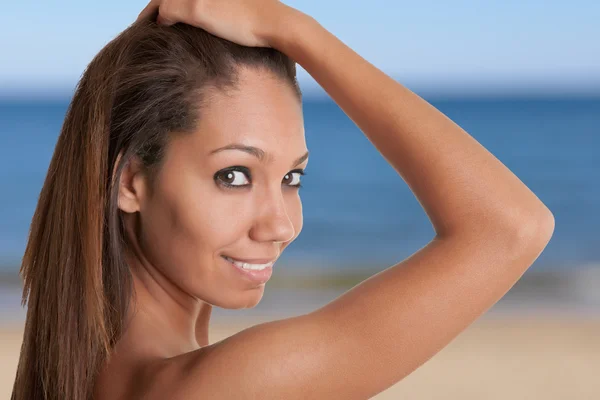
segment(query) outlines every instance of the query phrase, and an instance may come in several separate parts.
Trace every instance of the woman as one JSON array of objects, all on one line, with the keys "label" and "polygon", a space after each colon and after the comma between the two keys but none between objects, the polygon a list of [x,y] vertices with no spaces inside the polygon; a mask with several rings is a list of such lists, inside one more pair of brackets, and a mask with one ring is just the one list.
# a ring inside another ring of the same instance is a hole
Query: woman
[{"label": "woman", "polygon": [[[22,267],[28,309],[24,338],[12,399],[308,399],[366,399],[395,384],[433,356],[502,297],[542,252],[554,232],[554,215],[514,174],[462,129],[428,103],[363,59],[309,16],[275,0],[153,0],[135,23],[106,46],[90,64],[80,81],[66,117],[32,223]],[[302,209],[297,187],[308,160],[294,61],[306,69],[348,115],[409,185],[430,218],[437,234],[430,243],[405,260],[369,278],[322,308],[300,316],[259,324],[211,345],[207,340],[212,305],[233,309],[253,307],[260,301],[274,262],[302,230]]]}]

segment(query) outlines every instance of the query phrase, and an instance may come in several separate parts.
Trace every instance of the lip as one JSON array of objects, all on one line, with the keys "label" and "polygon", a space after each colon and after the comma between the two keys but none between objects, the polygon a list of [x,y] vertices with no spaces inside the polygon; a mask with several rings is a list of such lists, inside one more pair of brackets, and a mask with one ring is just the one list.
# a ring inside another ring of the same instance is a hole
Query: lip
[{"label": "lip", "polygon": [[238,271],[233,273],[240,277],[242,277],[246,280],[255,284],[262,285],[268,281],[272,275],[273,271],[273,266],[268,266],[261,270],[254,270],[246,269],[239,267],[225,258],[225,256],[221,256],[224,262],[225,262],[230,266],[232,271]]},{"label": "lip", "polygon": [[228,257],[234,260],[251,264],[265,264],[273,262],[274,263],[277,259],[277,257],[273,258],[250,259],[243,259],[230,256],[226,255],[222,255],[222,257]]}]

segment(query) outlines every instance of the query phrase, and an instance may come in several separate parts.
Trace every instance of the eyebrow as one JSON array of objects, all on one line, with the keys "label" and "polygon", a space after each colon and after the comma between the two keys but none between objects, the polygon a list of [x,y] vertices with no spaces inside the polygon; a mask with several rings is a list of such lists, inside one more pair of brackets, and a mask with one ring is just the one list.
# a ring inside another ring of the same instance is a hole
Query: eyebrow
[{"label": "eyebrow", "polygon": [[[249,146],[237,143],[233,143],[213,150],[209,153],[210,155],[226,150],[236,150],[243,151],[256,157],[262,162],[265,160],[266,155],[265,151],[259,148],[253,146]],[[306,160],[309,155],[308,150],[306,153],[294,161],[292,165],[292,168],[300,164]]]}]

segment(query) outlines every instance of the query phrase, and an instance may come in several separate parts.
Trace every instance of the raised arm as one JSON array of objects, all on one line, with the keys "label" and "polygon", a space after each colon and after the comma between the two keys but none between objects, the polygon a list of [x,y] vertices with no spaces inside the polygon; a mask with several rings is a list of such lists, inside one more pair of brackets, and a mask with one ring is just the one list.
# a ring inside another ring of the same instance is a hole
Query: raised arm
[{"label": "raised arm", "polygon": [[[527,236],[534,225],[541,223],[551,232],[552,216],[547,207],[505,166],[472,137],[451,120],[423,99],[379,70],[343,43],[312,18],[294,9],[289,9],[289,17],[270,39],[271,44],[298,62],[325,90],[362,131],[407,183],[426,211],[439,237],[492,231],[501,234],[512,228]],[[542,235],[541,241],[547,240],[547,235]]]},{"label": "raised arm", "polygon": [[213,345],[202,354],[202,360],[211,366],[190,376],[184,387],[210,387],[212,398],[233,398],[237,395],[259,399],[324,399],[328,398],[367,399],[396,383],[428,360],[498,301],[517,281],[545,248],[553,233],[554,221],[552,213],[511,171],[467,133],[427,102],[373,66],[321,26],[315,19],[286,5],[272,6],[278,22],[265,29],[262,39],[291,57],[307,70],[356,124],[408,184],[433,223],[436,235],[432,241],[405,260],[369,278],[318,310],[304,315],[254,326]]}]

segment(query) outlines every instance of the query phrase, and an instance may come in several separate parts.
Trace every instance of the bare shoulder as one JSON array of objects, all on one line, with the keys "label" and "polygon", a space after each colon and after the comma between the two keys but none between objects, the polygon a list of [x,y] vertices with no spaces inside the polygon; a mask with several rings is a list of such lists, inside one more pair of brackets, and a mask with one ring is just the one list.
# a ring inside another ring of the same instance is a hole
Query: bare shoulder
[{"label": "bare shoulder", "polygon": [[157,367],[149,369],[145,372],[144,387],[138,386],[136,392],[146,399],[192,399],[196,398],[229,399],[245,398],[250,399],[306,399],[307,391],[297,392],[305,385],[299,384],[298,379],[304,382],[314,379],[323,379],[323,374],[331,365],[322,363],[323,359],[334,356],[335,349],[327,349],[327,340],[321,341],[325,328],[313,315],[309,314],[272,321],[254,325],[220,341],[193,352],[168,360]]}]

